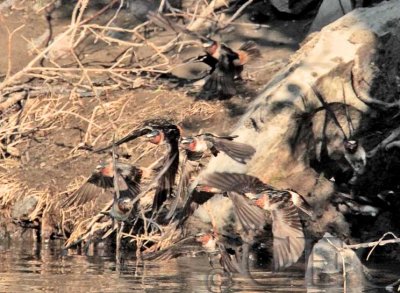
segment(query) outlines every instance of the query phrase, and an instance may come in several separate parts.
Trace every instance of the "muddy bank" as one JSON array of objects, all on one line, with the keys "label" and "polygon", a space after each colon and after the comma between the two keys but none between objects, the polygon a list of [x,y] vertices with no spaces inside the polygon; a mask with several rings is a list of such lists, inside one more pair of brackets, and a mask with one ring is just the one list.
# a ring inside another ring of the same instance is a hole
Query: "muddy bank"
[{"label": "muddy bank", "polygon": [[[249,39],[256,41],[262,52],[262,59],[246,68],[243,81],[238,83],[238,95],[226,100],[200,100],[196,94],[200,87],[172,79],[168,70],[194,53],[193,44],[185,39],[175,47],[189,43],[180,54],[166,45],[173,37],[153,26],[123,33],[132,34],[129,40],[109,39],[110,35],[88,34],[104,28],[106,21],[119,8],[113,7],[99,23],[79,27],[80,34],[88,37],[74,48],[75,56],[69,47],[60,47],[55,51],[67,54],[65,59],[50,58],[50,51],[43,55],[45,68],[32,65],[26,69],[26,62],[11,68],[11,77],[2,84],[3,94],[8,99],[16,97],[18,101],[2,112],[2,155],[0,180],[3,192],[0,198],[1,213],[5,219],[2,230],[13,231],[12,218],[17,226],[37,230],[42,240],[62,237],[71,248],[78,243],[99,242],[106,235],[114,241],[112,220],[99,213],[112,198],[112,194],[100,197],[96,201],[77,208],[62,210],[59,203],[81,185],[102,157],[86,149],[111,143],[113,134],[120,139],[147,119],[157,117],[169,118],[182,127],[187,134],[209,131],[226,135],[233,129],[239,141],[249,143],[257,149],[256,155],[248,165],[238,165],[221,155],[212,160],[206,172],[224,171],[249,173],[279,188],[292,188],[304,195],[316,214],[316,219],[302,218],[307,237],[313,243],[328,230],[348,243],[375,240],[387,231],[400,232],[395,219],[398,203],[397,168],[397,134],[387,144],[379,144],[396,131],[399,86],[397,82],[399,63],[397,35],[399,31],[396,1],[391,1],[380,6],[355,11],[306,39],[296,54],[292,55],[307,31],[310,19],[306,16],[283,20],[275,16],[266,27],[249,22],[229,34],[220,34],[232,46]],[[160,150],[138,141],[120,148],[121,160],[146,167],[160,155]],[[343,141],[356,140],[368,156],[361,172],[347,157]],[[151,243],[157,243],[149,251],[161,250],[180,238],[180,234],[171,228],[170,238],[159,235]],[[210,210],[219,216],[222,212],[216,199]],[[195,219],[195,230],[209,229],[212,221],[208,219],[210,223],[201,226]],[[12,85],[15,80],[25,81],[31,76],[36,77],[31,83]],[[387,256],[397,255],[398,246],[389,246]],[[96,14],[95,9],[89,6],[85,20]],[[77,38],[78,34],[70,28],[66,38]],[[121,13],[129,15],[128,9],[124,8]],[[63,29],[61,20],[55,27]],[[40,89],[51,89],[39,95]],[[10,236],[19,237],[19,231]]]}]

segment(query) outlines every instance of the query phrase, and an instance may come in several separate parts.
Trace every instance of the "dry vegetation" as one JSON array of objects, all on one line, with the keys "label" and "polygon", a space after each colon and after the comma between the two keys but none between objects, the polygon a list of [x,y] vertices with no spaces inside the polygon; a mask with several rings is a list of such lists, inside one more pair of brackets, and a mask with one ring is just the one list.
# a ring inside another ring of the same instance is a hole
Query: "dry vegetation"
[{"label": "dry vegetation", "polygon": [[[59,204],[62,199],[80,186],[101,157],[88,151],[86,147],[97,147],[110,142],[113,135],[120,137],[128,133],[146,119],[157,117],[170,118],[191,132],[212,128],[222,132],[227,131],[237,118],[236,108],[244,107],[247,100],[242,98],[228,102],[214,101],[209,102],[196,99],[184,88],[171,91],[167,82],[159,79],[160,75],[169,72],[179,60],[176,54],[186,47],[191,47],[196,41],[164,34],[148,21],[140,22],[130,29],[114,25],[119,19],[127,16],[123,9],[124,1],[113,1],[99,9],[90,5],[90,0],[79,0],[73,8],[69,23],[61,27],[48,22],[48,29],[37,39],[22,38],[28,43],[33,56],[18,70],[18,59],[13,53],[15,37],[24,26],[13,28],[2,15],[0,19],[8,37],[7,69],[0,85],[0,149],[1,155],[0,178],[1,182],[0,211],[3,218],[10,219],[21,226],[38,229],[45,240],[51,237],[62,237],[66,239],[66,246],[70,246],[84,239],[90,239],[94,236],[107,237],[115,228],[110,220],[98,212],[107,210],[109,205],[107,197],[78,209],[61,210]],[[197,0],[195,10],[189,14],[176,10],[176,14],[190,18],[190,29],[196,29],[216,19],[214,10],[225,5],[225,1],[212,1],[208,6]],[[146,144],[137,143],[122,147],[121,152],[130,157],[130,163],[146,165],[157,156],[157,151]],[[32,18],[45,16],[48,20],[57,9],[55,1],[44,1],[23,12]],[[146,235],[141,238],[128,234],[131,238],[143,244],[147,238],[160,244],[155,248],[161,247],[175,235],[171,232],[171,236]],[[225,27],[241,14],[239,12],[218,25]],[[15,202],[22,202],[22,206],[28,205],[28,210],[15,210]],[[122,39],[113,38],[114,33],[123,33],[130,37]],[[12,7],[17,14],[23,7]],[[34,200],[28,204],[26,198]],[[276,65],[272,71],[280,67]]]},{"label": "dry vegetation", "polygon": [[[189,133],[210,129],[222,133],[229,130],[255,95],[259,87],[284,65],[284,60],[292,52],[277,50],[264,59],[264,64],[246,72],[252,90],[241,91],[241,96],[228,101],[204,101],[194,97],[195,87],[179,87],[164,78],[192,50],[196,40],[163,32],[145,19],[128,27],[118,24],[120,20],[131,17],[123,7],[124,1],[113,0],[100,8],[93,6],[89,0],[78,0],[71,10],[71,14],[57,26],[42,20],[45,32],[36,38],[24,38],[24,44],[28,43],[32,56],[22,66],[13,52],[16,37],[24,26],[12,24],[0,14],[0,25],[4,27],[7,40],[6,68],[0,87],[0,216],[7,231],[13,233],[17,229],[7,224],[12,221],[19,227],[35,228],[45,240],[54,237],[64,238],[66,248],[95,239],[105,239],[121,228],[114,224],[111,219],[103,214],[110,206],[111,194],[78,208],[60,209],[60,201],[79,187],[102,156],[93,153],[88,149],[109,144],[114,135],[119,138],[133,130],[147,118],[160,117],[172,119]],[[234,22],[253,0],[246,1],[231,14],[215,12],[226,5],[225,1],[208,1],[191,1],[190,9],[168,9],[173,15],[186,17],[189,29],[202,30],[211,26],[222,30]],[[151,252],[163,249],[181,238],[174,226],[163,227],[137,234],[126,230],[118,235],[146,251]],[[156,149],[140,142],[136,142],[120,148],[120,152],[131,163],[146,166],[159,155]],[[37,3],[23,13],[32,14],[31,19],[52,15],[58,11],[54,0]],[[379,241],[362,244],[346,245],[352,249],[371,247],[400,242],[396,235],[387,232]],[[162,0],[158,9],[162,11],[167,2]],[[252,27],[253,23],[239,23],[245,27]],[[125,38],[117,38],[116,34],[124,34]],[[18,14],[22,7],[13,7]],[[390,234],[394,239],[384,240]],[[338,252],[344,252],[344,248],[337,248]]]}]

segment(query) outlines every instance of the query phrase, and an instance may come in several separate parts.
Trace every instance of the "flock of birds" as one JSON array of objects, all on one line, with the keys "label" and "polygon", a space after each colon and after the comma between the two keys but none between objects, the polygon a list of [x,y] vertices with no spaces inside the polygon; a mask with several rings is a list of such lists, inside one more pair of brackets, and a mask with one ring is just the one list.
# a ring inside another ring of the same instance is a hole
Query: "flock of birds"
[{"label": "flock of birds", "polygon": [[313,217],[310,207],[302,196],[293,190],[279,190],[250,175],[225,172],[199,175],[212,155],[217,156],[221,151],[235,161],[244,164],[251,160],[256,151],[252,146],[235,141],[236,136],[220,136],[210,133],[205,133],[193,136],[183,137],[181,128],[163,118],[144,122],[142,126],[125,137],[106,147],[94,151],[103,152],[143,136],[148,142],[158,146],[164,145],[165,153],[149,167],[144,168],[121,162],[114,154],[110,158],[101,162],[84,184],[64,200],[62,207],[80,206],[95,199],[107,190],[113,190],[114,200],[108,215],[117,221],[131,224],[136,222],[143,216],[139,211],[139,203],[141,198],[150,192],[153,196],[152,206],[145,211],[146,220],[157,225],[168,225],[172,223],[178,227],[183,228],[196,209],[217,194],[222,194],[232,201],[234,214],[240,226],[241,247],[233,250],[227,247],[227,236],[218,234],[218,227],[213,227],[212,232],[204,231],[206,233],[195,236],[208,252],[217,252],[220,256],[221,264],[229,272],[243,272],[242,261],[238,261],[238,252],[242,260],[249,257],[243,247],[252,243],[252,238],[265,232],[264,227],[268,220],[268,214],[272,219],[273,249],[273,263],[276,270],[288,267],[297,261],[303,252],[305,243],[303,230],[299,215],[299,211]]},{"label": "flock of birds", "polygon": [[[216,194],[226,196],[232,203],[236,221],[239,225],[240,236],[234,237],[219,233],[214,222],[212,232],[205,231],[195,237],[206,251],[217,254],[224,269],[230,272],[242,272],[248,269],[249,251],[256,238],[261,234],[265,234],[265,227],[270,217],[273,239],[272,247],[273,257],[273,266],[275,270],[286,268],[297,262],[304,250],[305,240],[300,213],[312,220],[314,218],[311,207],[301,195],[293,190],[281,190],[273,187],[250,175],[229,172],[205,174],[201,173],[211,156],[217,156],[221,151],[238,163],[247,164],[252,158],[256,151],[252,146],[234,141],[236,136],[219,136],[210,132],[184,138],[182,128],[164,119],[147,120],[137,130],[108,146],[94,152],[103,152],[113,148],[113,155],[108,159],[100,163],[86,182],[77,190],[66,198],[62,204],[62,208],[82,205],[95,199],[106,190],[112,190],[114,195],[113,205],[107,214],[116,221],[133,225],[141,219],[155,225],[168,225],[172,223],[179,228],[183,228],[199,206],[204,204]],[[197,37],[202,43],[206,54],[195,59],[210,65],[209,77],[204,85],[204,89],[222,95],[232,95],[236,93],[235,80],[239,78],[244,66],[250,59],[259,57],[260,53],[253,42],[246,42],[237,52],[208,37],[204,37],[168,20],[159,14],[151,13],[147,17],[162,28]],[[149,143],[166,146],[164,154],[149,167],[145,168],[121,162],[115,154],[115,147],[143,136]],[[356,141],[346,140],[344,144],[345,156],[357,175],[366,163],[365,151]],[[143,213],[139,213],[139,206],[142,198],[149,193],[153,194],[152,206]],[[231,246],[232,238],[240,245]]]},{"label": "flock of birds", "polygon": [[241,74],[246,64],[251,61],[259,58],[261,54],[256,44],[252,41],[248,41],[241,45],[239,49],[235,50],[220,42],[187,29],[187,28],[171,21],[159,14],[153,12],[149,12],[148,17],[155,24],[167,31],[172,31],[178,34],[183,33],[199,40],[204,50],[205,54],[186,61],[186,63],[190,63],[201,62],[206,64],[210,69],[203,87],[203,92],[207,93],[211,96],[229,97],[237,94],[236,81],[242,79]]}]

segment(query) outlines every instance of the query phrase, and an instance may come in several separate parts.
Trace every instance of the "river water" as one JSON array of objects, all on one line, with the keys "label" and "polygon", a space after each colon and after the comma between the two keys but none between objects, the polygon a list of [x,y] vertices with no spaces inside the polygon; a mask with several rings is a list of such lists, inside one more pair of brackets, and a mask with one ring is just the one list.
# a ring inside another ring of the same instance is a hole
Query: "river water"
[{"label": "river water", "polygon": [[221,271],[210,267],[207,256],[203,256],[194,258],[184,257],[172,260],[159,262],[150,262],[137,266],[135,262],[127,260],[122,266],[116,266],[114,256],[105,254],[99,251],[92,256],[82,255],[68,255],[61,248],[61,243],[55,241],[47,245],[40,245],[33,243],[0,243],[0,292],[155,292],[218,292],[218,288],[225,292],[305,292],[304,281],[304,265],[300,264],[284,272],[274,273],[263,271],[257,271],[252,274],[254,279],[263,283],[264,285],[257,285],[244,278],[224,279],[221,286],[215,286],[220,281]]}]

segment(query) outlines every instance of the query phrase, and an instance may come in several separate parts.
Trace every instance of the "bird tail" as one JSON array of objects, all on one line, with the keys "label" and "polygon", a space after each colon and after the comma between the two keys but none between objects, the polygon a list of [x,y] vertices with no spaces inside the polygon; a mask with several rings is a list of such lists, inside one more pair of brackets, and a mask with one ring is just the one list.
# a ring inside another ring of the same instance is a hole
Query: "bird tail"
[{"label": "bird tail", "polygon": [[203,87],[204,90],[209,92],[212,93],[220,93],[225,96],[232,96],[236,94],[236,90],[234,81],[234,77],[229,74],[225,74],[220,70],[217,68],[210,76],[206,82]]},{"label": "bird tail", "polygon": [[260,51],[257,46],[255,42],[251,41],[249,41],[242,44],[242,45],[239,49],[237,53],[238,53],[240,62],[240,65],[243,65],[247,63],[252,60],[254,60],[261,57],[261,55]]}]

